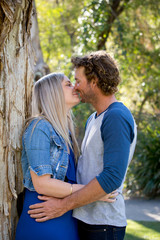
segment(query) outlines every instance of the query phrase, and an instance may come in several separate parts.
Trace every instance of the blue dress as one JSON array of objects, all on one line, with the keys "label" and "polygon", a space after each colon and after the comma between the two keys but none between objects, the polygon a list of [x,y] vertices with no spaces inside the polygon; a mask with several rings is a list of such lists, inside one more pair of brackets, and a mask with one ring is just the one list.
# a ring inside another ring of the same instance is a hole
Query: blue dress
[{"label": "blue dress", "polygon": [[[76,219],[72,217],[72,211],[69,211],[62,216],[54,219],[49,220],[45,222],[39,223],[34,220],[36,219],[31,218],[29,214],[27,213],[29,209],[29,206],[36,203],[43,202],[37,198],[38,194],[38,193],[34,191],[30,191],[27,189],[25,189],[25,197],[24,201],[23,210],[18,223],[16,231],[16,236],[15,240],[64,240],[62,239],[69,240],[79,240],[77,224],[77,220]],[[70,183],[76,183],[76,173],[74,157],[72,150],[70,148],[69,164],[66,176],[67,181]]]}]

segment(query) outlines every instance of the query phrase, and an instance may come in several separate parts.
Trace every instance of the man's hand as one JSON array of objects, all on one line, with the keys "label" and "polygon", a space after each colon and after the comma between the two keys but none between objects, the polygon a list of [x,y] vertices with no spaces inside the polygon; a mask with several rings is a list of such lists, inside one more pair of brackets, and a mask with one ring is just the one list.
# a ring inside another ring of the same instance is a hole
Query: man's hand
[{"label": "man's hand", "polygon": [[[114,197],[113,193],[105,195],[104,191],[98,182],[96,178],[95,178],[90,182],[86,185],[86,186],[70,195],[62,199],[53,198],[53,197],[40,196],[37,198],[46,202],[39,203],[31,206],[30,207],[31,210],[28,211],[32,218],[36,218],[36,222],[41,222],[46,221],[50,219],[62,216],[63,214],[72,209],[74,209],[91,203],[97,201],[106,195],[106,196],[109,195],[110,198]],[[109,200],[109,202],[115,202],[115,198],[114,200]],[[107,201],[104,198],[103,201]]]},{"label": "man's hand", "polygon": [[103,201],[111,203],[114,203],[116,201],[116,197],[117,197],[119,193],[118,194],[117,190],[113,191],[112,193],[108,194],[107,193],[104,197],[100,198],[100,200],[98,201]]},{"label": "man's hand", "polygon": [[44,202],[32,205],[29,207],[30,209],[28,212],[29,215],[30,213],[30,217],[35,218],[37,222],[43,222],[48,220],[51,219],[62,216],[68,210],[65,210],[65,208],[62,203],[62,199],[58,199],[53,197],[42,196],[38,196],[39,199],[44,201]]}]

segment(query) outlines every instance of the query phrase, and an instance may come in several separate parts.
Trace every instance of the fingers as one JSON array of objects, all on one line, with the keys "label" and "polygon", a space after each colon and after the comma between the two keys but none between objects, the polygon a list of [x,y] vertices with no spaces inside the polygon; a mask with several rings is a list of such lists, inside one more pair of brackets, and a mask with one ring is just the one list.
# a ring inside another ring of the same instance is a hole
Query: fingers
[{"label": "fingers", "polygon": [[115,202],[117,200],[116,197],[120,194],[116,191],[111,192],[113,193],[107,194],[102,198],[101,197],[100,201],[105,201],[111,203]]},{"label": "fingers", "polygon": [[30,217],[33,218],[39,219],[46,216],[44,213],[40,213],[38,214],[31,214]]},{"label": "fingers", "polygon": [[37,203],[39,204],[30,205],[29,208],[31,209],[35,209],[42,208],[43,207],[43,203]]},{"label": "fingers", "polygon": [[29,210],[28,213],[29,213],[31,218],[34,218],[36,222],[43,222],[49,220],[50,218],[46,216],[46,214],[42,212],[38,213],[39,212],[34,213],[34,210]]},{"label": "fingers", "polygon": [[40,196],[39,194],[38,199],[45,201],[49,200],[51,197],[44,196]]},{"label": "fingers", "polygon": [[117,197],[119,193],[117,192],[113,192],[109,194],[109,196],[110,194],[109,199],[116,198],[116,195]]},{"label": "fingers", "polygon": [[41,217],[43,218],[39,218],[35,219],[37,223],[38,222],[42,222],[46,221],[50,219],[49,217]]},{"label": "fingers", "polygon": [[33,214],[37,214],[42,212],[42,208],[36,208],[38,209],[33,209],[28,211],[28,214],[31,214],[29,215]]},{"label": "fingers", "polygon": [[116,200],[116,198],[112,199],[103,200],[110,203],[114,203]]},{"label": "fingers", "polygon": [[114,203],[117,199],[114,197],[115,198],[111,197],[113,198],[102,198],[104,199],[102,200],[110,203]]},{"label": "fingers", "polygon": [[117,192],[117,190],[114,190],[114,191],[109,194],[113,194]]}]

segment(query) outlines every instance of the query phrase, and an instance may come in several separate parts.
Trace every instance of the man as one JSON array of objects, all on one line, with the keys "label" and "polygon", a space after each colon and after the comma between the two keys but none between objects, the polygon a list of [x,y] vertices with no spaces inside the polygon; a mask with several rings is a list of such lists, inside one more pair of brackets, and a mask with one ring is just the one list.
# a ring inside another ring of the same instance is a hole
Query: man
[{"label": "man", "polygon": [[[60,216],[69,210],[74,209],[73,216],[79,220],[79,227],[80,239],[87,240],[115,239],[120,240],[124,239],[126,223],[124,199],[122,193],[123,184],[128,165],[132,158],[136,142],[136,125],[130,112],[122,103],[117,101],[115,95],[117,91],[117,87],[120,82],[120,78],[118,69],[113,59],[104,51],[99,51],[83,57],[76,57],[72,58],[72,62],[75,68],[75,81],[76,79],[75,89],[80,95],[82,102],[87,102],[93,105],[96,110],[89,118],[86,125],[86,130],[81,149],[81,155],[78,162],[77,171],[77,182],[86,186],[80,190],[63,199],[58,199],[43,197],[39,198],[43,200],[47,200],[45,203],[33,205],[30,211],[31,217],[37,218],[37,221],[43,221]],[[118,188],[119,195],[114,203],[103,202],[98,200],[106,194],[110,193]]]}]

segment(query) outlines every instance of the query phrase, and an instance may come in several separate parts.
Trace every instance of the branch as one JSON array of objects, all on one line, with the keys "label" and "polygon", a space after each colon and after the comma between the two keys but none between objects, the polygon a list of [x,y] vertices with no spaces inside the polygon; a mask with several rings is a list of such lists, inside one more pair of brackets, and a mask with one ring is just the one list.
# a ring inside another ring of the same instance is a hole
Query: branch
[{"label": "branch", "polygon": [[98,37],[100,39],[97,45],[97,49],[99,50],[101,49],[105,49],[105,44],[107,40],[112,27],[113,21],[114,23],[115,19],[117,19],[120,14],[124,11],[125,5],[125,4],[129,2],[131,0],[126,0],[124,1],[122,6],[120,6],[120,3],[123,1],[121,0],[113,0],[112,3],[113,4],[109,4],[110,8],[108,20],[107,18],[106,23],[106,29],[101,32]]},{"label": "branch", "polygon": [[66,31],[70,38],[71,44],[71,50],[73,53],[74,40],[74,36],[76,31],[74,28],[71,32],[69,29],[67,25],[67,23],[63,15],[61,13],[61,19],[64,26],[65,31]]},{"label": "branch", "polygon": [[137,123],[137,125],[138,127],[141,120],[141,116],[143,108],[146,102],[146,101],[154,94],[150,91],[146,93],[140,107],[138,114]]}]

